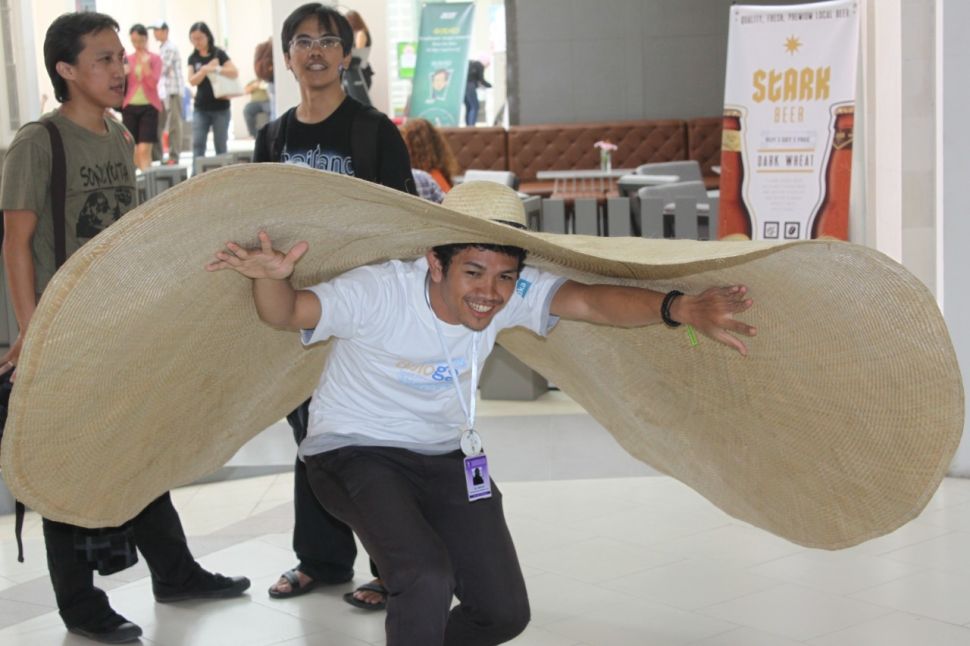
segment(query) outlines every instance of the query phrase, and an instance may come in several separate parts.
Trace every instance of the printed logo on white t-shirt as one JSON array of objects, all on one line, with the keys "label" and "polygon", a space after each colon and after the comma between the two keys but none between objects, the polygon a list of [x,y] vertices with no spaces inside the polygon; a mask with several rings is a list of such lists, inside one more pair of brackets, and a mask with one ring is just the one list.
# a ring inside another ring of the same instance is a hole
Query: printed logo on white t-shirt
[{"label": "printed logo on white t-shirt", "polygon": [[515,290],[518,295],[524,298],[533,284],[529,281],[522,278],[519,278],[516,284]]},{"label": "printed logo on white t-shirt", "polygon": [[[435,390],[445,387],[451,387],[452,378],[446,361],[442,360],[429,363],[416,363],[401,359],[394,365],[397,370],[397,381],[403,385],[419,390]],[[452,360],[453,364],[460,375],[467,368],[467,360],[461,356]]]}]

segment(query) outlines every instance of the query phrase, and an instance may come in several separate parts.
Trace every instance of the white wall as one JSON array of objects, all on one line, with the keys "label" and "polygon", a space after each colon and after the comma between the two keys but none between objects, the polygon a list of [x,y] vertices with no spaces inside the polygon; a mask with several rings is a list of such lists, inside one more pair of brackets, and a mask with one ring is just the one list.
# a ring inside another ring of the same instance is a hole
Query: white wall
[{"label": "white wall", "polygon": [[[966,29],[970,22],[970,4],[964,0],[936,0],[938,41],[936,49],[938,67],[936,90],[939,106],[935,140],[938,148],[937,202],[939,210],[937,221],[938,229],[939,268],[943,311],[955,346],[963,377],[965,401],[970,393],[967,389],[970,379],[970,291],[967,278],[970,274],[970,256],[967,249],[970,239],[968,180],[970,176],[970,130],[967,126],[967,116],[970,112],[970,90],[966,77],[970,64],[970,51],[967,47]],[[952,466],[953,473],[970,477],[970,443],[965,419],[963,440]]]}]

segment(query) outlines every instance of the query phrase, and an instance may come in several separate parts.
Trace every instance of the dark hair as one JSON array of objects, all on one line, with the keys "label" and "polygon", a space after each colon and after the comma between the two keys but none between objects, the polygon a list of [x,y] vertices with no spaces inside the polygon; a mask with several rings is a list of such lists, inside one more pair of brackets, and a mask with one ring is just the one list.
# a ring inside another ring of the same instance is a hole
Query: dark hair
[{"label": "dark hair", "polygon": [[409,152],[412,167],[428,172],[439,170],[449,184],[453,184],[453,176],[459,174],[460,168],[452,150],[448,142],[440,132],[428,121],[422,118],[408,119],[402,130],[402,135]]},{"label": "dark hair", "polygon": [[79,54],[84,48],[83,37],[90,34],[96,34],[106,29],[119,30],[119,25],[114,19],[107,15],[94,12],[65,13],[53,21],[47,30],[43,47],[45,66],[53,86],[55,97],[59,102],[63,103],[70,99],[67,83],[56,70],[56,64],[61,61],[75,66]]},{"label": "dark hair", "polygon": [[147,29],[144,25],[140,23],[136,23],[131,27],[129,31],[129,35],[136,33],[143,36],[147,37],[148,35]]},{"label": "dark hair", "polygon": [[432,248],[433,253],[437,256],[442,265],[442,270],[443,274],[447,274],[448,269],[454,256],[466,249],[473,248],[484,251],[490,251],[506,255],[517,259],[517,271],[521,272],[524,266],[528,251],[517,246],[480,243],[457,243],[451,244],[436,246]]},{"label": "dark hair", "polygon": [[446,68],[440,68],[433,71],[432,78],[441,74],[443,74],[446,78],[450,78],[451,72]]},{"label": "dark hair", "polygon": [[[192,32],[197,31],[201,32],[206,36],[208,44],[208,53],[212,55],[215,51],[215,43],[213,34],[205,22],[195,22],[190,28],[189,33],[190,37]],[[197,48],[195,51],[198,52]]]},{"label": "dark hair", "polygon": [[353,30],[346,17],[333,8],[319,3],[307,3],[294,10],[284,21],[281,32],[281,44],[284,55],[288,55],[290,42],[296,34],[296,30],[303,21],[311,17],[316,17],[319,25],[330,29],[335,28],[341,40],[344,57],[350,53],[353,46]]}]

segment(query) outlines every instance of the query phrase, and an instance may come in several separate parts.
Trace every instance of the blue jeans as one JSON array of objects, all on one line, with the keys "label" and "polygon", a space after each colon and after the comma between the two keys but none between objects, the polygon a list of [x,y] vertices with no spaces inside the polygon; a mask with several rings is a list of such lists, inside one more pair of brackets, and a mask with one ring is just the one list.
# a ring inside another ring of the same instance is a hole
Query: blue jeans
[{"label": "blue jeans", "polygon": [[261,102],[251,101],[244,106],[244,116],[246,123],[247,129],[251,137],[256,137],[258,129],[257,126],[257,118],[260,113],[264,113],[269,117],[271,114],[271,102],[267,101]]},{"label": "blue jeans", "polygon": [[228,129],[230,117],[230,109],[214,111],[196,109],[192,120],[193,126],[193,157],[205,157],[206,145],[209,128],[212,128],[216,154],[222,154],[226,152],[227,148]]},{"label": "blue jeans", "polygon": [[480,105],[477,93],[477,86],[469,82],[466,86],[466,90],[464,98],[464,103],[466,110],[466,126],[474,126],[476,123]]}]

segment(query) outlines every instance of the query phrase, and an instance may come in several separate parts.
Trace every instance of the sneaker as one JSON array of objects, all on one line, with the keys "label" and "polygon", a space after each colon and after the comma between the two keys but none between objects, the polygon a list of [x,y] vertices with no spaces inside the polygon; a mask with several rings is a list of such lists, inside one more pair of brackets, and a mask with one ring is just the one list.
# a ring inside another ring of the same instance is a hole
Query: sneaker
[{"label": "sneaker", "polygon": [[218,574],[205,572],[194,584],[185,589],[172,592],[160,592],[156,590],[154,594],[156,601],[160,603],[168,603],[196,599],[224,599],[239,596],[250,587],[250,580],[245,577],[228,577]]},{"label": "sneaker", "polygon": [[128,643],[137,641],[142,634],[142,629],[137,625],[128,621],[124,621],[112,628],[103,629],[99,628],[94,629],[79,627],[67,627],[70,633],[76,634],[98,642],[112,644]]}]

